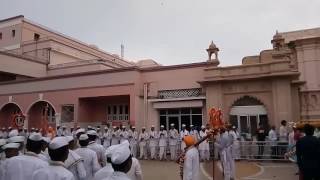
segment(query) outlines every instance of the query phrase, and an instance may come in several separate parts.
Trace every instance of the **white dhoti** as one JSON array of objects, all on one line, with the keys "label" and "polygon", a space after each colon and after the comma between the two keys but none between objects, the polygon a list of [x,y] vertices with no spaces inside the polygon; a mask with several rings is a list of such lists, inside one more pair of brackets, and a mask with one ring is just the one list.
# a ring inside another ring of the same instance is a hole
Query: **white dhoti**
[{"label": "white dhoti", "polygon": [[156,147],[155,146],[151,146],[150,149],[150,151],[151,159],[155,159],[155,155]]},{"label": "white dhoti", "polygon": [[240,159],[240,145],[239,141],[235,141],[232,146],[232,152],[233,158],[237,160]]},{"label": "white dhoti", "polygon": [[147,158],[146,143],[144,142],[140,142],[139,146],[140,148],[140,158],[141,160],[144,156],[144,159],[148,159]]},{"label": "white dhoti", "polygon": [[174,161],[176,160],[176,145],[170,145],[170,152],[171,160]]},{"label": "white dhoti", "polygon": [[164,146],[160,146],[159,151],[159,159],[162,160],[162,159],[166,159],[166,153],[165,155],[166,147]]}]

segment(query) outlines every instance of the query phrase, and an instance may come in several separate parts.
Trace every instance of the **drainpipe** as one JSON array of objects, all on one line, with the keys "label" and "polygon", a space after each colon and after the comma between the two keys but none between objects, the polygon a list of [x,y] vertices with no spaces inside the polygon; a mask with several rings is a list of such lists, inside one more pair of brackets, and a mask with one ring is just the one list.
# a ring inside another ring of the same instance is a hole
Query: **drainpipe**
[{"label": "drainpipe", "polygon": [[144,100],[144,125],[146,128],[146,123],[148,115],[148,101],[147,103],[148,97],[148,83],[144,83],[144,91],[143,89],[144,96],[143,94]]}]

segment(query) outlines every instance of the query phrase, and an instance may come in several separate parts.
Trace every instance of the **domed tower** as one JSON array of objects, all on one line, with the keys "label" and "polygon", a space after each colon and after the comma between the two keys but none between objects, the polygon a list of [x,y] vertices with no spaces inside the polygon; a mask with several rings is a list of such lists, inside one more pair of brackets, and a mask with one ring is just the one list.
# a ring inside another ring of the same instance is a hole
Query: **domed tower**
[{"label": "domed tower", "polygon": [[[208,60],[206,61],[211,62],[217,62],[219,65],[218,54],[219,49],[213,42],[212,40],[211,43],[212,44],[210,44],[208,49],[205,50],[208,52]],[[214,54],[214,57],[211,56]]]}]

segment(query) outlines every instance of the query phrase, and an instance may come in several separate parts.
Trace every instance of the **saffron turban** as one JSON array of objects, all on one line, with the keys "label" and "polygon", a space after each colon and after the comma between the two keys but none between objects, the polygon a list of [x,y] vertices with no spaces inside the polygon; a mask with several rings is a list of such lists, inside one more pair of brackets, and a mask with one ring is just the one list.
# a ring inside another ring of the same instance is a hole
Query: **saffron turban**
[{"label": "saffron turban", "polygon": [[189,136],[184,136],[184,138],[183,139],[187,147],[191,146],[195,144],[195,140],[193,136],[187,135]]}]

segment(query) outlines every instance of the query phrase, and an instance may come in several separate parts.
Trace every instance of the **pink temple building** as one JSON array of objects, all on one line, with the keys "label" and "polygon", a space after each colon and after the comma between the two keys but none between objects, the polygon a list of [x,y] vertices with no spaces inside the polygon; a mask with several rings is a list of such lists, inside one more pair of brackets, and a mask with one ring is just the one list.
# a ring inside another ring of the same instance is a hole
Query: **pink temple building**
[{"label": "pink temple building", "polygon": [[164,124],[168,129],[169,123],[175,123],[176,127],[180,128],[182,124],[199,126],[207,123],[208,109],[212,107],[221,108],[224,114],[223,119],[239,127],[240,131],[250,130],[254,132],[259,122],[279,127],[281,120],[293,121],[304,120],[320,120],[320,28],[286,32],[276,33],[271,41],[273,48],[261,51],[259,55],[243,57],[241,65],[224,67],[219,66],[219,48],[212,42],[207,50],[208,59],[201,62],[168,66],[161,65],[150,59],[134,62],[124,59],[117,55],[106,52],[93,45],[89,45],[33,22],[21,16],[16,16],[8,19],[0,20],[0,127],[8,127],[15,123],[14,115],[25,116],[24,124],[18,124],[28,128],[35,127],[39,128],[46,124],[53,125],[84,126],[88,124],[103,125],[108,123],[134,125],[138,127],[155,125],[157,127]]}]

